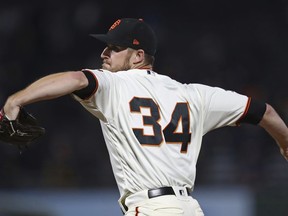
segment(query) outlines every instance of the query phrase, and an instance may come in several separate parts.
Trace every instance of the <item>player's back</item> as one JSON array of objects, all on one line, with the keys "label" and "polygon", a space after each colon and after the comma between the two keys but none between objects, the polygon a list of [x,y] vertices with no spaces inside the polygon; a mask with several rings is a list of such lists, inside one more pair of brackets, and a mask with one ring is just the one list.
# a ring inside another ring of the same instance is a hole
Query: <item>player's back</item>
[{"label": "player's back", "polygon": [[246,109],[249,100],[246,96],[219,88],[211,87],[199,84],[182,84],[166,76],[147,70],[134,69],[115,73],[103,70],[92,70],[98,82],[97,90],[93,96],[87,100],[81,101],[85,108],[101,120],[101,124],[104,137],[109,153],[114,174],[121,194],[127,191],[134,192],[150,188],[155,188],[163,186],[186,186],[193,189],[196,172],[196,164],[201,145],[203,135],[213,129],[229,125],[235,125]]},{"label": "player's back", "polygon": [[[196,132],[192,132],[191,111],[191,100],[187,93],[187,85],[182,84],[166,76],[160,75],[152,71],[142,70],[130,70],[108,75],[111,82],[109,87],[110,93],[106,97],[111,102],[106,106],[109,111],[105,112],[107,123],[102,122],[102,126],[106,143],[107,143],[115,176],[121,189],[125,189],[133,192],[148,188],[155,188],[167,185],[184,186],[193,187],[195,176],[195,166],[198,155],[202,137],[202,133]],[[193,116],[198,118],[197,110],[195,110]],[[193,134],[196,143],[191,143]]]}]

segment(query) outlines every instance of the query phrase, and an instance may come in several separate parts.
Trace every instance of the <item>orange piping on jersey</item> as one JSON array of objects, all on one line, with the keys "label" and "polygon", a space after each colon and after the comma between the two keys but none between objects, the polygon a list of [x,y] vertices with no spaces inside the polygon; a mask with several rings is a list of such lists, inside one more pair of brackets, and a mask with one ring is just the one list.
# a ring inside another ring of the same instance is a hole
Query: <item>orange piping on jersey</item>
[{"label": "orange piping on jersey", "polygon": [[251,97],[249,97],[246,105],[245,110],[241,117],[236,121],[236,125],[239,126],[240,126],[240,122],[246,115],[250,107],[251,99]]},{"label": "orange piping on jersey", "polygon": [[136,207],[135,209],[136,213],[135,216],[138,216],[139,212],[138,208],[140,207]]},{"label": "orange piping on jersey", "polygon": [[97,90],[99,85],[98,79],[97,78],[94,73],[89,70],[84,70],[87,71],[92,74],[95,79],[96,83],[96,87],[95,88],[91,94],[85,98],[83,99],[86,100],[93,96]]}]

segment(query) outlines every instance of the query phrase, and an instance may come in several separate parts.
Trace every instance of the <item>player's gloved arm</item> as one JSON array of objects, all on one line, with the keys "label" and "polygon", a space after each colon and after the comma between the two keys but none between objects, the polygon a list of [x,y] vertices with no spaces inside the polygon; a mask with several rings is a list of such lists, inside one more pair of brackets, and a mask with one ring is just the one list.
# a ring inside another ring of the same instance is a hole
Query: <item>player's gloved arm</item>
[{"label": "player's gloved arm", "polygon": [[267,104],[266,106],[266,110],[262,119],[259,124],[262,127],[272,136],[280,148],[281,153],[288,162],[288,129],[285,123],[284,122],[271,105]]},{"label": "player's gloved arm", "polygon": [[6,116],[11,120],[13,120],[17,118],[21,106],[22,106],[40,101],[52,99],[60,97],[71,93],[77,90],[84,88],[88,85],[88,81],[85,75],[80,71],[75,72],[74,70],[70,72],[65,72],[52,74],[44,77],[34,82],[24,89],[17,92],[9,97],[6,102],[3,108]]}]

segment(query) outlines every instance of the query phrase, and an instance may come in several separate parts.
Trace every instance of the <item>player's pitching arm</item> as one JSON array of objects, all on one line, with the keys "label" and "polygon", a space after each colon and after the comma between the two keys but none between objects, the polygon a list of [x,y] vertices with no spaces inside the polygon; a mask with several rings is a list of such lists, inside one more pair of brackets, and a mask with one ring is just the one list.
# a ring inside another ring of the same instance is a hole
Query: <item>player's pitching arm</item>
[{"label": "player's pitching arm", "polygon": [[24,89],[17,92],[9,97],[8,98],[3,108],[6,116],[11,120],[16,119],[19,112],[21,106],[22,106],[40,101],[52,99],[67,95],[77,90],[83,89],[88,85],[88,81],[86,77],[83,72],[79,71],[73,71],[69,72],[64,72],[52,74],[46,76],[37,80]]},{"label": "player's pitching arm", "polygon": [[262,119],[259,124],[262,127],[272,136],[280,148],[281,153],[288,162],[288,129],[286,125],[271,105],[267,104],[265,113]]}]

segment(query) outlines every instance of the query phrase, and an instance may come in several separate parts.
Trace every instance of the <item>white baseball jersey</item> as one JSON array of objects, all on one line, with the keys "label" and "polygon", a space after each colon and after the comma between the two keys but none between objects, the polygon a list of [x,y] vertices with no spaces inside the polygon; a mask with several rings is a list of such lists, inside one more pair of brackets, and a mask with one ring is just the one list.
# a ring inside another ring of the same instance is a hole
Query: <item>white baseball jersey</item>
[{"label": "white baseball jersey", "polygon": [[94,95],[86,100],[78,99],[85,108],[100,120],[105,141],[108,149],[113,170],[121,196],[128,191],[133,193],[145,189],[156,188],[164,186],[185,186],[193,189],[196,172],[196,164],[200,149],[203,135],[212,130],[223,126],[234,125],[245,112],[249,97],[234,92],[198,84],[182,84],[166,76],[142,69],[134,69],[115,73],[103,70],[91,70],[97,79],[98,87]]}]

